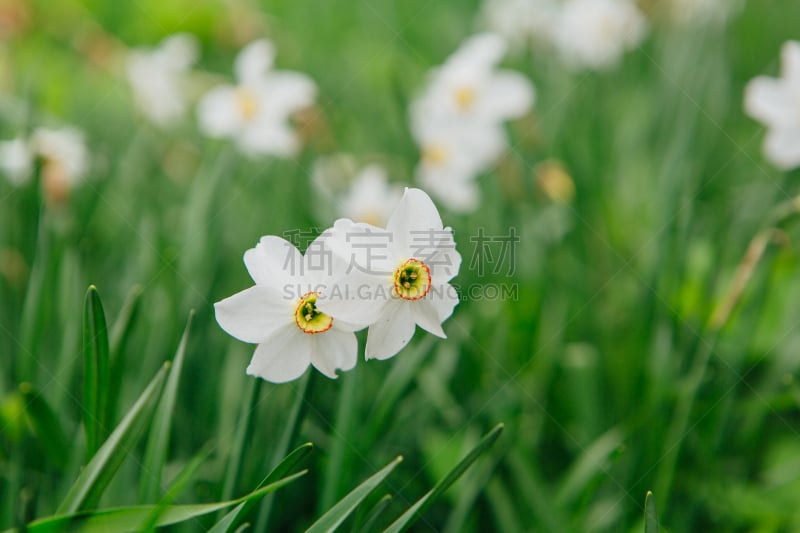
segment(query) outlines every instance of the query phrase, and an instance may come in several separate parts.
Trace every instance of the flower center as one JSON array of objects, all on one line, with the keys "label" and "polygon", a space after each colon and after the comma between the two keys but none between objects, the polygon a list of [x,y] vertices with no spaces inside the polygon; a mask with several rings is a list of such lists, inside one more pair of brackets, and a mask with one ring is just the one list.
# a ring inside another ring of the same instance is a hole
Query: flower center
[{"label": "flower center", "polygon": [[258,110],[258,103],[256,98],[252,91],[241,87],[236,89],[235,96],[239,111],[242,117],[246,122],[254,118]]},{"label": "flower center", "polygon": [[415,258],[411,258],[404,261],[395,272],[393,277],[394,283],[394,291],[400,298],[412,301],[424,298],[428,293],[431,287],[431,273],[429,267],[423,262]]},{"label": "flower center", "polygon": [[457,89],[456,88],[454,96],[458,107],[461,111],[468,111],[473,105],[476,98],[476,93],[474,89],[470,87],[461,87]]},{"label": "flower center", "polygon": [[299,299],[295,312],[295,321],[297,325],[304,333],[311,334],[322,333],[332,328],[333,318],[330,316],[317,310],[316,305],[317,298],[319,294],[318,292],[308,292]]},{"label": "flower center", "polygon": [[434,166],[439,166],[444,164],[448,158],[448,151],[440,145],[433,144],[435,145],[430,145],[424,148],[422,152],[422,156],[423,160]]}]

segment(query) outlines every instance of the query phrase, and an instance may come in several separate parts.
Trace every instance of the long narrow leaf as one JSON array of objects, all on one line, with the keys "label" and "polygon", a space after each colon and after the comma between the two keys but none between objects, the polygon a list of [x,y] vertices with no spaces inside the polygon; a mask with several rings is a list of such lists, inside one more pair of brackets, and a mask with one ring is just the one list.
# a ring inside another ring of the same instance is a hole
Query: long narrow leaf
[{"label": "long narrow leaf", "polygon": [[375,530],[375,524],[380,517],[380,516],[386,509],[392,501],[392,497],[390,494],[386,494],[376,503],[366,516],[363,521],[354,531],[362,531],[365,533]]},{"label": "long narrow leaf", "polygon": [[33,432],[39,441],[46,456],[54,465],[60,469],[66,465],[70,446],[62,429],[60,422],[47,402],[39,392],[34,390],[29,383],[22,383],[19,388],[28,421]]},{"label": "long narrow leaf", "polygon": [[[286,475],[298,465],[310,454],[313,449],[313,443],[305,443],[288,454],[259,484],[257,488],[264,486],[277,480]],[[255,504],[257,500],[251,500],[240,504],[226,515],[209,530],[209,533],[226,533],[242,514],[246,514],[251,506]]]},{"label": "long narrow leaf", "polygon": [[[150,516],[158,507],[157,505],[143,505],[82,512],[45,518],[32,522],[26,526],[27,533],[54,533],[66,531],[77,533],[120,533],[138,530],[139,525]],[[205,504],[179,505],[167,507],[158,519],[155,525],[159,527],[183,522],[261,497],[286,485],[305,475],[308,471],[301,471],[234,500]],[[4,533],[14,533],[18,531],[13,529]]]},{"label": "long narrow leaf", "polygon": [[311,526],[306,533],[326,533],[334,531],[352,512],[391,472],[402,460],[402,457],[398,457],[381,470],[363,482],[337,503]]},{"label": "long narrow leaf", "polygon": [[645,533],[659,533],[659,528],[658,517],[654,498],[652,492],[648,491],[646,495],[645,506]]},{"label": "long narrow leaf", "polygon": [[500,423],[484,436],[475,448],[465,457],[442,479],[427,493],[421,498],[387,528],[383,533],[397,533],[403,531],[417,520],[421,514],[430,505],[457,480],[482,454],[492,446],[502,432],[504,425]]},{"label": "long narrow leaf", "polygon": [[58,514],[70,514],[94,507],[105,489],[128,454],[133,450],[135,443],[146,426],[161,393],[170,363],[166,362],[114,431],[88,463],[68,492],[57,511]]},{"label": "long narrow leaf", "polygon": [[83,405],[84,425],[86,436],[87,458],[93,456],[100,446],[107,434],[105,423],[106,418],[105,413],[107,405],[109,382],[109,356],[110,352],[106,320],[102,304],[96,287],[92,285],[87,289],[84,306],[83,349],[84,366],[83,383]]},{"label": "long narrow leaf", "polygon": [[166,460],[172,418],[176,402],[181,373],[192,322],[195,311],[191,311],[182,337],[173,360],[163,393],[158,405],[150,430],[143,463],[139,502],[152,502],[158,498],[161,486],[163,466]]},{"label": "long narrow leaf", "polygon": [[106,411],[106,427],[113,427],[116,422],[121,388],[122,378],[125,374],[125,353],[131,333],[138,319],[143,289],[138,285],[131,288],[124,304],[111,328],[109,340],[110,346],[110,372],[108,405]]}]

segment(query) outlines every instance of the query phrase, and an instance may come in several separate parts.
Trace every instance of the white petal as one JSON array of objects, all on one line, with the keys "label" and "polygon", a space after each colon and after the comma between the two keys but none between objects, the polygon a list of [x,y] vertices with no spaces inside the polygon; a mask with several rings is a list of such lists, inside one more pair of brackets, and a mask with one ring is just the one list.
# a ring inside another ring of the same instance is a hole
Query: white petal
[{"label": "white petal", "polygon": [[247,250],[244,255],[244,262],[249,274],[256,284],[269,287],[283,294],[287,291],[287,287],[298,283],[303,273],[303,257],[293,244],[286,240],[272,235],[262,237],[255,248]]},{"label": "white petal", "polygon": [[276,332],[269,339],[258,346],[246,371],[250,375],[256,376],[274,383],[284,383],[299,378],[305,371],[311,362],[312,345],[310,335],[303,333],[293,324]]},{"label": "white petal", "polygon": [[20,138],[7,141],[0,142],[0,171],[5,173],[10,182],[15,185],[22,185],[28,181],[33,170],[33,156],[27,142]]},{"label": "white petal", "polygon": [[441,320],[439,320],[437,310],[428,300],[424,299],[416,302],[411,302],[410,307],[416,324],[428,332],[441,338],[447,338],[441,326]]},{"label": "white petal", "polygon": [[506,52],[507,46],[505,39],[501,36],[497,34],[488,32],[473,36],[467,39],[449,59],[447,63],[454,64],[460,63],[469,65],[475,69],[488,68],[501,61]]},{"label": "white petal", "polygon": [[786,82],[773,78],[761,76],[748,83],[745,92],[745,111],[751,116],[773,127],[777,126],[790,125],[793,121],[792,112],[797,106]]},{"label": "white petal", "polygon": [[393,234],[386,230],[366,223],[357,223],[344,218],[336,221],[333,227],[325,231],[324,246],[342,259],[345,266],[344,271],[339,275],[360,274],[372,275],[382,279],[374,283],[382,283],[384,278],[392,276],[398,262],[406,259],[407,255],[399,256],[394,253],[395,238]]},{"label": "white petal", "polygon": [[459,296],[457,290],[453,286],[448,283],[440,283],[433,286],[431,290],[423,301],[434,309],[441,324],[451,316],[455,307],[459,302]]},{"label": "white petal", "polygon": [[385,307],[385,311],[369,329],[365,353],[367,359],[387,359],[398,353],[412,339],[415,329],[415,321],[409,306],[409,302],[401,301],[394,301]]},{"label": "white petal", "polygon": [[441,218],[435,205],[428,195],[420,189],[412,188],[407,188],[398,206],[390,217],[387,226],[387,230],[392,233],[395,243],[394,247],[401,256],[404,252],[410,258],[414,248],[419,247],[429,237],[435,238],[437,233],[443,230]]},{"label": "white petal", "polygon": [[327,332],[313,336],[313,348],[311,362],[315,368],[328,377],[333,379],[337,378],[336,369],[348,371],[355,367],[357,359],[358,343],[355,334],[351,332],[338,331],[334,328]]},{"label": "white petal", "polygon": [[196,62],[199,54],[199,43],[196,37],[189,33],[178,33],[165,38],[161,43],[160,47],[168,64],[175,69],[182,70],[186,69]]},{"label": "white petal", "polygon": [[782,65],[782,75],[792,85],[800,91],[800,42],[796,41],[787,41],[783,46],[781,51]]},{"label": "white petal", "polygon": [[202,97],[198,104],[197,110],[199,126],[202,132],[206,135],[213,138],[221,138],[230,136],[241,128],[241,121],[235,87],[226,85],[213,88]]},{"label": "white petal", "polygon": [[291,157],[297,154],[300,148],[300,140],[287,122],[275,121],[270,117],[265,120],[249,124],[242,130],[237,138],[237,143],[242,151],[249,155],[255,156],[260,155],[272,155],[280,157]]},{"label": "white petal", "polygon": [[790,170],[796,167],[800,166],[800,127],[787,130],[770,130],[767,135],[764,145],[765,154],[769,160],[779,167],[784,170]]},{"label": "white petal", "polygon": [[419,184],[449,210],[456,213],[470,213],[476,211],[480,204],[480,191],[478,185],[471,177],[452,176],[448,174],[433,171],[420,167],[417,172],[417,180]]},{"label": "white petal", "polygon": [[232,336],[245,342],[258,343],[265,341],[271,334],[289,324],[294,325],[292,305],[275,291],[267,287],[256,285],[218,302],[214,306],[216,319],[222,329]]},{"label": "white petal", "polygon": [[273,44],[269,40],[261,39],[251,43],[240,51],[235,61],[234,70],[238,81],[242,83],[249,83],[258,80],[267,74],[273,63],[275,55],[275,49]]},{"label": "white petal", "polygon": [[482,114],[489,120],[504,120],[518,118],[529,112],[534,102],[535,94],[533,85],[524,75],[511,71],[499,71],[487,82],[482,95]]},{"label": "white petal", "polygon": [[268,94],[269,104],[280,111],[284,117],[296,111],[310,106],[314,101],[317,91],[316,85],[311,78],[304,74],[298,72],[284,71],[275,71],[269,73],[264,79],[263,84]]}]

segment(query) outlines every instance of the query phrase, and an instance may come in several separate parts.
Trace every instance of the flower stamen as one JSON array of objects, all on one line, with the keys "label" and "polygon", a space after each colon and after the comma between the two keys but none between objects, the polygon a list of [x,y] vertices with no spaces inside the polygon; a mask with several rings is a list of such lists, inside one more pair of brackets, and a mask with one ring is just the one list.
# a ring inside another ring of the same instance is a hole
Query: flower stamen
[{"label": "flower stamen", "polygon": [[256,98],[252,91],[239,87],[236,91],[235,95],[240,114],[245,121],[248,121],[254,118],[258,110],[258,103]]},{"label": "flower stamen", "polygon": [[396,295],[405,300],[413,301],[424,298],[430,290],[432,279],[430,269],[423,261],[414,258],[410,258],[403,262],[394,273],[394,290]]},{"label": "flower stamen", "polygon": [[319,292],[310,292],[305,294],[299,299],[295,312],[295,321],[299,329],[308,334],[313,334],[322,333],[329,330],[332,326],[334,318],[320,311],[316,308],[316,303]]}]

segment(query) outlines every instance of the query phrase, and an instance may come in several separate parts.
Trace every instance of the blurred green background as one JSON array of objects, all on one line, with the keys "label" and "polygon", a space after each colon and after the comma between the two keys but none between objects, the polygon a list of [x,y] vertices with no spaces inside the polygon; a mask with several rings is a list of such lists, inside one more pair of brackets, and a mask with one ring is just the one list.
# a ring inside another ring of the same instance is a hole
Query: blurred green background
[{"label": "blurred green background", "polygon": [[[229,338],[214,322],[212,303],[252,284],[240,258],[263,235],[324,226],[333,220],[333,208],[314,191],[310,176],[316,157],[341,152],[384,164],[396,183],[410,183],[418,153],[408,129],[407,106],[429,71],[479,28],[477,0],[188,1],[0,0],[0,139],[13,138],[42,123],[73,124],[85,130],[93,164],[86,183],[73,192],[67,206],[47,206],[36,186],[0,188],[0,528],[53,514],[86,460],[82,423],[82,309],[86,286],[96,284],[112,328],[132,291],[140,291],[137,315],[112,367],[117,423],[165,361],[172,358],[191,309],[197,310],[188,342],[163,477],[165,486],[206,444],[212,451],[176,498],[181,503],[215,501],[250,492],[289,449],[309,440],[315,444],[307,476],[276,493],[271,513],[256,505],[246,517],[256,529],[302,531],[353,487],[401,453],[405,459],[370,502],[392,493],[393,501],[377,523],[384,526],[421,496],[498,421],[506,424],[499,442],[413,526],[418,531],[641,531],[645,492],[653,489],[663,528],[669,531],[795,531],[800,529],[800,389],[795,378],[800,366],[800,265],[795,245],[800,229],[790,216],[775,222],[774,209],[799,193],[798,173],[773,170],[760,153],[764,129],[741,111],[744,84],[759,74],[777,75],[781,43],[799,37],[800,1],[752,0],[727,24],[678,26],[664,17],[656,0],[642,6],[650,18],[650,36],[615,69],[604,73],[570,73],[550,53],[532,50],[510,55],[504,64],[527,75],[538,88],[534,112],[508,126],[513,148],[480,182],[485,201],[471,216],[443,213],[464,259],[458,285],[499,283],[517,287],[517,298],[463,300],[445,326],[446,342],[418,331],[413,343],[390,362],[364,361],[334,382],[318,375],[287,386],[260,382],[244,374],[253,347]],[[121,50],[151,45],[178,31],[192,32],[202,43],[200,63],[210,80],[230,78],[234,54],[253,38],[268,37],[277,45],[277,66],[306,73],[319,84],[318,106],[298,120],[307,145],[294,160],[246,159],[227,142],[203,139],[192,118],[170,131],[155,129],[136,114],[120,64]],[[469,269],[478,228],[499,236],[515,227],[521,238],[512,275]],[[68,444],[62,465],[53,461],[26,412],[21,383],[29,383],[49,404]],[[100,507],[141,504],[143,438],[103,494]],[[574,181],[574,200],[551,201],[537,182],[538,163],[558,159]],[[751,241],[766,243],[739,298],[731,286]],[[710,320],[714,310],[729,301],[737,305],[720,329]],[[297,433],[280,443],[294,406],[302,406]],[[215,522],[213,515],[175,528],[201,531]]]}]

